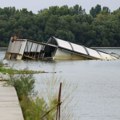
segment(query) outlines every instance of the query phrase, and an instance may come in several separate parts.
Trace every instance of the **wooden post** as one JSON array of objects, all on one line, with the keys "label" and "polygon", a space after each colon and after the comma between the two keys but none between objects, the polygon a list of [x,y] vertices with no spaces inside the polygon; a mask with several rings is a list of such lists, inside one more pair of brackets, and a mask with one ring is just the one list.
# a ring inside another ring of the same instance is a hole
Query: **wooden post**
[{"label": "wooden post", "polygon": [[58,98],[58,102],[56,115],[56,120],[60,120],[60,115],[61,115],[60,111],[61,103],[61,95],[62,83],[60,83],[59,91]]},{"label": "wooden post", "polygon": [[56,119],[56,120],[60,120],[60,114],[61,116],[60,110],[60,106],[62,102],[61,101],[61,95],[62,83],[60,83],[59,91],[58,98],[58,102],[56,106],[55,106],[44,114],[41,118],[41,120],[52,111],[55,109],[56,109],[57,106]]}]

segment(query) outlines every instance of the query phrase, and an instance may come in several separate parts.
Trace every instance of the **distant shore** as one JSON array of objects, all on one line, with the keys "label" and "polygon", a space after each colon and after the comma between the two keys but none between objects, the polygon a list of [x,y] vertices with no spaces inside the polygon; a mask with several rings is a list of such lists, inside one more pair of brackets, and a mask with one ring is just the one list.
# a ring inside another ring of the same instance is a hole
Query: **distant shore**
[{"label": "distant shore", "polygon": [[90,48],[97,49],[120,49],[120,47],[92,47]]}]

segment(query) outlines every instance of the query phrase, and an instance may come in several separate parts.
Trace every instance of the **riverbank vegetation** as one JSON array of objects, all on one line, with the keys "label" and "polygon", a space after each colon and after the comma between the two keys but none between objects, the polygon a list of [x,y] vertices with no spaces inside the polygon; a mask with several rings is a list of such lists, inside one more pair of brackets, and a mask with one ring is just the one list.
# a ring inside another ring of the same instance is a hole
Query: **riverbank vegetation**
[{"label": "riverbank vegetation", "polygon": [[33,74],[46,73],[45,71],[38,71],[23,69],[25,70],[18,70],[11,68],[6,68],[1,65],[3,64],[0,64],[0,72],[6,74],[6,73],[9,74]]},{"label": "riverbank vegetation", "polygon": [[34,40],[39,41],[47,41],[49,37],[53,36],[73,42],[78,44],[82,44],[88,46],[105,46],[107,47],[112,46],[116,47],[120,46],[120,9],[115,8],[117,9],[114,11],[112,13],[108,7],[101,7],[101,5],[97,5],[94,7],[92,7],[89,13],[86,13],[85,9],[83,9],[80,5],[76,5],[72,7],[68,7],[67,5],[59,7],[57,6],[53,6],[46,9],[40,10],[37,14],[31,13],[33,12],[26,10],[28,9],[23,9],[19,10],[14,7],[10,7],[0,8],[0,46],[6,46],[8,43],[11,36],[16,35],[21,38],[25,38]]},{"label": "riverbank vegetation", "polygon": [[33,74],[43,73],[45,71],[40,71],[22,70],[17,70],[10,68],[5,68],[4,64],[1,61],[0,64],[0,73],[2,74],[6,74],[10,77],[6,77],[9,79],[7,80],[5,85],[10,86],[14,86],[16,90],[19,100],[22,109],[23,115],[25,120],[54,120],[55,117],[56,107],[58,105],[57,98],[53,98],[50,102],[49,100],[49,104],[41,97],[37,95],[37,93],[34,88],[35,86],[35,79],[33,78]]},{"label": "riverbank vegetation", "polygon": [[34,89],[35,85],[35,80],[32,75],[21,75],[16,77],[15,76],[11,76],[10,78],[11,79],[7,81],[8,86],[9,85],[14,86],[17,92],[20,103],[23,113],[24,119],[27,120],[54,120],[55,116],[55,113],[56,109],[52,109],[52,107],[57,105],[57,99],[55,99],[51,100],[49,106],[43,98],[41,98],[37,97],[37,95]]}]

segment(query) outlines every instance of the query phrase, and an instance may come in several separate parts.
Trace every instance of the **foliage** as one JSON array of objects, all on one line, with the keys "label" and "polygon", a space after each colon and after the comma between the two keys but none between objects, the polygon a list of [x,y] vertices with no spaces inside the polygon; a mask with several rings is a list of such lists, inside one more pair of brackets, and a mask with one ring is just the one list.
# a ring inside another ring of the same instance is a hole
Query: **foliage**
[{"label": "foliage", "polygon": [[[37,97],[35,100],[31,99],[22,98],[24,99],[21,101],[21,106],[24,112],[25,120],[54,120],[55,116],[55,112],[51,111],[49,113],[47,112],[51,109],[50,108],[46,103],[44,100],[45,99],[39,98]],[[47,113],[49,114],[46,114]]]},{"label": "foliage", "polygon": [[43,73],[47,73],[44,71],[40,71],[26,70],[27,69],[22,70],[18,70],[11,68],[7,68],[3,67],[3,65],[4,64],[0,63],[0,72],[2,73],[15,74],[34,74]]},{"label": "foliage", "polygon": [[100,5],[96,5],[95,9],[94,7],[91,8],[90,13],[93,17],[96,17],[101,11],[101,6]]},{"label": "foliage", "polygon": [[[55,112],[54,111],[50,111],[49,114],[45,114],[51,109],[51,104],[49,108],[49,106],[45,101],[43,98],[35,97],[37,98],[33,99],[33,95],[35,95],[34,86],[35,80],[32,75],[22,75],[20,76],[16,76],[18,77],[11,76],[11,79],[6,83],[9,85],[10,85],[14,86],[17,92],[19,100],[20,100],[21,107],[23,112],[24,118],[26,120],[54,120],[55,114]],[[55,100],[51,101],[52,104],[53,106],[53,104]],[[54,105],[55,107],[55,104]]]},{"label": "foliage", "polygon": [[12,35],[16,35],[21,38],[25,38],[34,40],[39,41],[47,41],[49,37],[53,36],[73,42],[89,46],[116,46],[120,46],[120,9],[110,12],[109,8],[105,6],[101,7],[101,5],[95,5],[97,6],[91,8],[90,13],[91,14],[86,14],[85,10],[80,6],[76,5],[72,7],[69,7],[66,5],[60,7],[56,6],[52,6],[47,9],[40,10],[37,14],[33,14],[31,11],[27,11],[27,9],[24,9],[18,10],[14,7],[10,7],[0,8],[0,46],[4,46],[8,44],[9,40]]},{"label": "foliage", "polygon": [[23,97],[28,97],[34,94],[34,85],[35,81],[33,77],[31,76],[33,75],[22,75],[14,77],[11,75],[10,77],[10,81],[9,79],[7,83],[9,84],[7,85],[11,85],[14,86],[17,92],[19,98],[21,101]]}]

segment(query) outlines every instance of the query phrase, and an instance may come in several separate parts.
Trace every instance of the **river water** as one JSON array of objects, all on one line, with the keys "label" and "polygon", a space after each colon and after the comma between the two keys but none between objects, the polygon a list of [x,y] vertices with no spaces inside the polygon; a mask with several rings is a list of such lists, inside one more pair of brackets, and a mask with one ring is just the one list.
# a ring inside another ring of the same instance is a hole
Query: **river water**
[{"label": "river water", "polygon": [[[62,120],[120,120],[120,60],[107,61],[95,60],[89,60],[79,61],[81,60],[73,61],[56,61],[52,62],[30,61],[24,61],[20,60],[22,61],[5,61],[7,62],[14,68],[19,69],[23,69],[42,70],[47,71],[52,73],[37,74],[33,76],[36,78],[35,88],[38,92],[40,97],[43,97],[48,101],[54,97],[57,97],[60,82],[62,82],[62,98],[61,98],[63,102],[61,106],[61,114]],[[0,59],[4,58],[5,51],[3,50],[4,51],[0,51]],[[120,49],[116,50],[111,50],[118,54],[120,53]],[[110,50],[106,50],[109,51],[110,53]]]}]

